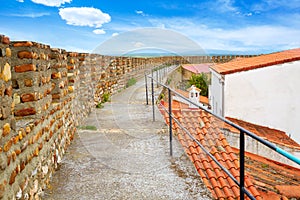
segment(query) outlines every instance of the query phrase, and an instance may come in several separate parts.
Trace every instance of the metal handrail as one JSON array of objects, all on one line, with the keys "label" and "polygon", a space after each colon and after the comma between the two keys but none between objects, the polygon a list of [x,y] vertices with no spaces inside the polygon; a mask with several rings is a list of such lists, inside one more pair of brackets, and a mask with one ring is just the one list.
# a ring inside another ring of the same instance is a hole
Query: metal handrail
[{"label": "metal handrail", "polygon": [[[214,114],[214,113],[203,106],[194,102],[185,97],[174,90],[165,85],[166,84],[159,83],[161,86],[171,90],[172,93],[174,93],[190,103],[205,111],[210,114],[224,122],[228,124],[242,132],[256,140],[260,142],[266,146],[277,152],[287,158],[299,165],[300,165],[300,158],[298,158],[286,151],[282,149],[276,145],[266,140],[265,140],[251,132],[244,128],[240,126],[221,116]],[[147,77],[152,79],[152,77],[148,75],[146,75]],[[156,81],[155,79],[152,80]]]},{"label": "metal handrail", "polygon": [[[253,133],[221,116],[216,115],[209,110],[203,106],[194,102],[180,94],[164,84],[153,78],[155,77],[145,74],[146,88],[146,100],[148,106],[148,97],[147,78],[151,79],[152,102],[153,114],[153,121],[155,121],[154,102],[154,86],[153,82],[156,81],[157,85],[161,85],[164,88],[168,89],[169,103],[169,108],[168,112],[164,106],[160,104],[164,110],[168,113],[169,117],[170,150],[170,154],[172,157],[172,120],[174,120],[185,133],[206,153],[240,188],[240,199],[243,200],[245,194],[252,200],[256,199],[249,193],[245,187],[244,183],[245,171],[244,161],[245,157],[245,134],[249,136],[275,151],[294,162],[300,165],[300,159],[278,147],[274,144],[261,138]],[[194,105],[210,114],[215,117],[237,129],[240,131],[240,182],[238,182],[232,174],[223,166],[222,166],[214,156],[202,146],[200,142],[195,138],[193,136],[186,128],[182,126],[178,120],[172,116],[172,109],[171,92],[179,96],[188,102]]]}]

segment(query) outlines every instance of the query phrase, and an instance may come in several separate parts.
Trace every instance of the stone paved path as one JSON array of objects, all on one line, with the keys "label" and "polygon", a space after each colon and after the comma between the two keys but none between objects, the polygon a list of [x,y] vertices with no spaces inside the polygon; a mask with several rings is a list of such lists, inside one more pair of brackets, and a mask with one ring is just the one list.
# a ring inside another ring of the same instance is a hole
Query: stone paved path
[{"label": "stone paved path", "polygon": [[143,199],[151,200],[162,199],[210,199],[206,189],[193,166],[185,155],[180,145],[175,138],[173,141],[174,151],[174,157],[169,157],[169,144],[167,128],[157,109],[156,112],[156,122],[152,121],[152,107],[145,105],[145,94],[144,81],[140,80],[134,85],[112,97],[111,102],[105,104],[103,109],[95,109],[84,123],[84,125],[90,125],[98,127],[96,131],[84,130],[80,130],[61,163],[60,168],[53,176],[51,187],[44,193],[44,199]]}]

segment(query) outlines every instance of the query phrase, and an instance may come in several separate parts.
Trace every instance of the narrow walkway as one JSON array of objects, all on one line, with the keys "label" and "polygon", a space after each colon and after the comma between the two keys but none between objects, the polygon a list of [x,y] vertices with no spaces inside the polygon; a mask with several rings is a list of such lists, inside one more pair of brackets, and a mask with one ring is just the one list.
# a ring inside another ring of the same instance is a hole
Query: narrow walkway
[{"label": "narrow walkway", "polygon": [[139,80],[137,84],[113,96],[110,103],[106,103],[102,109],[95,109],[84,123],[84,125],[90,125],[98,127],[96,131],[84,130],[80,130],[62,161],[60,168],[54,175],[52,181],[50,189],[45,192],[44,199],[124,199],[145,199],[149,200],[166,199],[209,199],[207,191],[196,171],[193,166],[185,155],[180,145],[175,139],[173,140],[174,154],[172,158],[169,155],[169,139],[168,132],[162,118],[156,109],[156,122],[152,122],[152,107],[145,105],[145,95],[144,80]]}]

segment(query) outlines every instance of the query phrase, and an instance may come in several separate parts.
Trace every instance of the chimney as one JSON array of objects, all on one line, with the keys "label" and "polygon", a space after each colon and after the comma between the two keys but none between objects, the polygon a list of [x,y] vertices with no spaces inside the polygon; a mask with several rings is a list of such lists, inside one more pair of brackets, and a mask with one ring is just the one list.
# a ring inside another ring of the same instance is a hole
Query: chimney
[{"label": "chimney", "polygon": [[[197,105],[201,104],[200,103],[199,98],[200,100],[200,93],[202,91],[193,85],[188,89],[189,93],[189,100],[196,104]],[[193,105],[195,104],[189,103],[189,108],[198,108],[198,106]]]}]

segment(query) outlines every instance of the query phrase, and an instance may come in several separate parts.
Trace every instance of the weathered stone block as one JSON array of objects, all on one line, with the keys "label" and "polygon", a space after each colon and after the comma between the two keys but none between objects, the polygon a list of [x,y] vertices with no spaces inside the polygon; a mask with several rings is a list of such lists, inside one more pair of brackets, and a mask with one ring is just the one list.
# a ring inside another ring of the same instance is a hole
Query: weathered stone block
[{"label": "weathered stone block", "polygon": [[38,93],[36,92],[32,93],[26,93],[21,95],[20,98],[21,96],[21,101],[24,102],[26,102],[35,101],[39,99]]},{"label": "weathered stone block", "polygon": [[21,99],[19,95],[16,93],[14,93],[13,97],[13,101],[15,105],[20,104],[21,103]]},{"label": "weathered stone block", "polygon": [[1,76],[2,79],[7,82],[10,80],[11,80],[11,71],[10,66],[7,62],[4,66]]},{"label": "weathered stone block", "polygon": [[15,182],[15,178],[17,175],[17,173],[15,169],[11,174],[10,177],[9,184],[11,185]]},{"label": "weathered stone block", "polygon": [[15,72],[20,73],[30,71],[36,71],[36,65],[32,64],[26,64],[17,66],[14,67],[15,71]]},{"label": "weathered stone block", "polygon": [[69,65],[68,64],[67,69],[70,70],[76,69],[76,66],[74,65]]},{"label": "weathered stone block", "polygon": [[38,56],[35,52],[25,51],[19,51],[17,54],[18,58],[23,59],[23,58],[30,59],[37,59],[38,57]]},{"label": "weathered stone block", "polygon": [[0,42],[3,44],[10,44],[10,38],[4,35],[0,35]]},{"label": "weathered stone block", "polygon": [[35,108],[30,107],[32,108],[27,108],[16,110],[14,111],[14,115],[17,116],[24,116],[33,115],[37,113]]},{"label": "weathered stone block", "polygon": [[13,43],[13,47],[29,47],[33,46],[33,43],[29,41],[19,41],[21,42],[17,42]]},{"label": "weathered stone block", "polygon": [[2,135],[4,137],[10,134],[11,128],[9,123],[6,123],[5,125],[4,123]]},{"label": "weathered stone block", "polygon": [[68,86],[68,90],[70,93],[74,92],[74,86]]},{"label": "weathered stone block", "polygon": [[13,90],[12,86],[11,85],[9,86],[5,89],[4,94],[10,97],[12,96]]},{"label": "weathered stone block", "polygon": [[53,79],[56,79],[61,78],[61,73],[59,72],[53,72],[51,75],[52,80]]},{"label": "weathered stone block", "polygon": [[12,145],[13,141],[12,140],[8,140],[4,145],[3,150],[5,152],[9,151]]},{"label": "weathered stone block", "polygon": [[7,57],[11,57],[11,50],[8,46],[5,50],[6,56]]},{"label": "weathered stone block", "polygon": [[24,85],[27,87],[32,87],[33,85],[33,80],[31,79],[24,79]]}]

